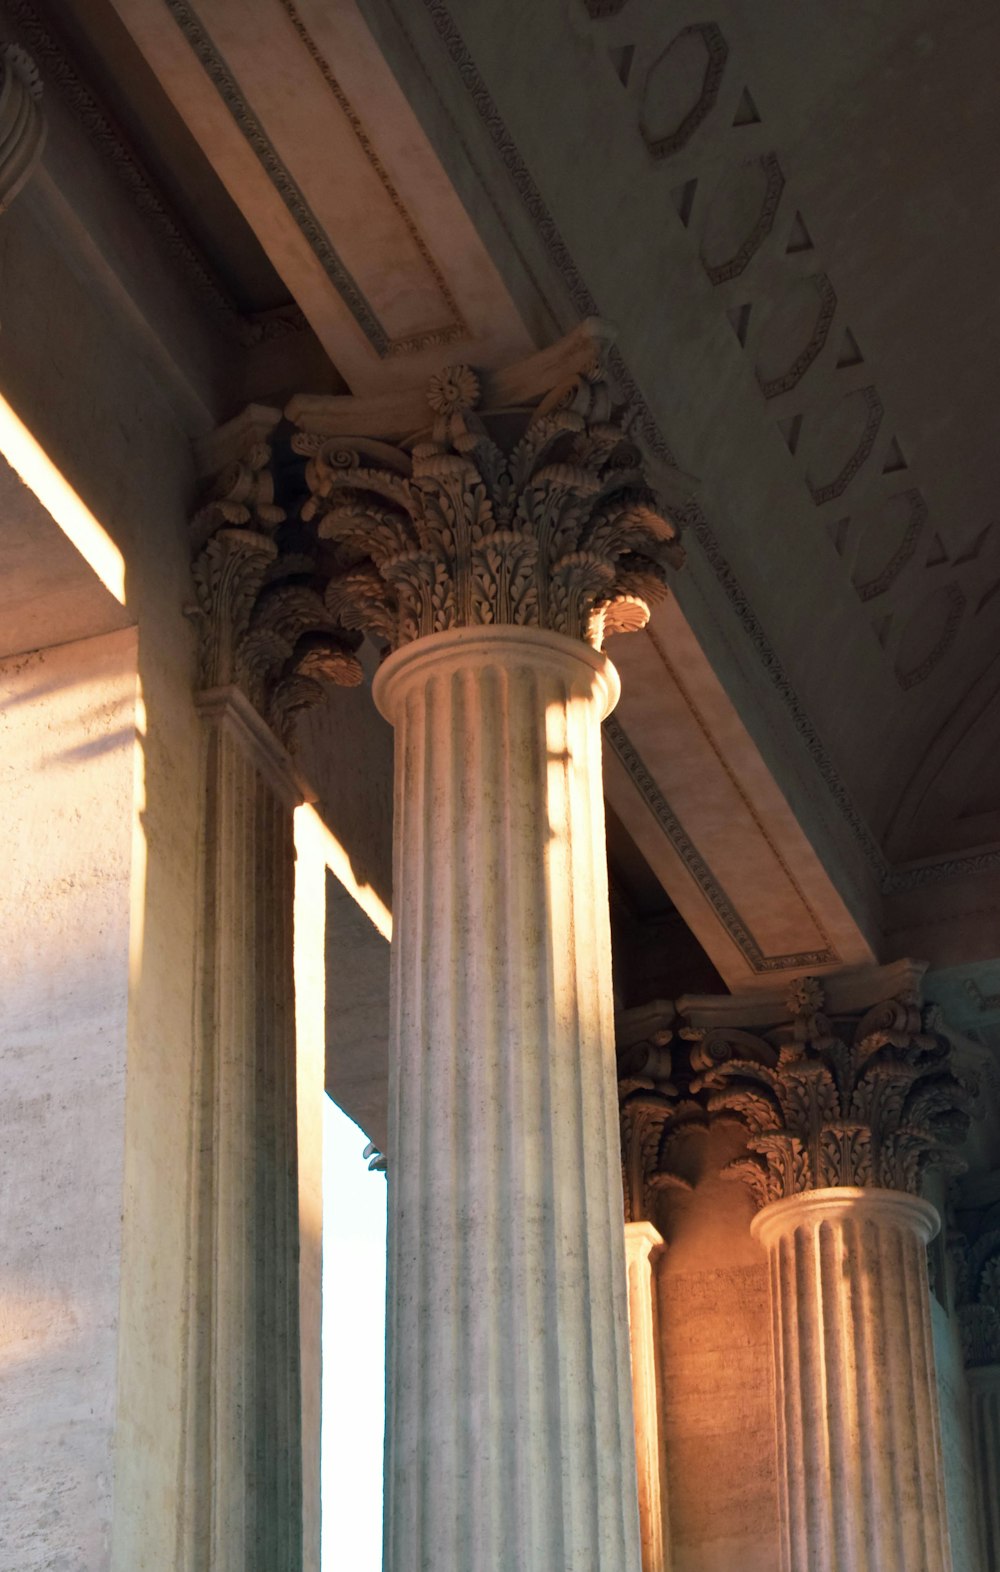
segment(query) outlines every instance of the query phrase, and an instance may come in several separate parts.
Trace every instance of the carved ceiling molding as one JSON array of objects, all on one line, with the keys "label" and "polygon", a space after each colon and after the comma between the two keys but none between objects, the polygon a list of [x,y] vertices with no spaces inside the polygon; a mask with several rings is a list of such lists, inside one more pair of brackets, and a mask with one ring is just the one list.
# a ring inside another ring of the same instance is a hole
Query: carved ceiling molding
[{"label": "carved ceiling molding", "polygon": [[688,872],[708,902],[727,934],[752,970],[759,975],[835,964],[840,959],[832,947],[791,954],[765,955],[683,826],[617,718],[612,715],[604,723],[604,734],[660,828],[667,837]]},{"label": "carved ceiling molding", "polygon": [[36,67],[30,56],[17,45],[8,45],[0,55],[0,182],[0,212],[5,211],[26,182],[40,158],[45,142],[46,128],[42,105],[42,84]]},{"label": "carved ceiling molding", "polygon": [[193,238],[188,234],[121,130],[76,69],[61,43],[53,36],[28,0],[0,0],[0,16],[6,18],[18,40],[25,43],[40,65],[46,84],[57,92],[141,216],[158,243],[194,294],[228,336],[245,346],[304,330],[305,318],[296,306],[258,314],[243,314]]},{"label": "carved ceiling molding", "polygon": [[[694,163],[686,159],[684,183],[672,193],[683,226],[692,233],[704,271],[715,287],[744,354],[753,362],[762,332],[786,337],[791,376],[767,379],[754,372],[765,398],[783,398],[777,424],[791,458],[817,507],[826,509],[849,491],[851,515],[881,496],[887,478],[910,468],[897,436],[885,434],[883,403],[876,387],[853,385],[866,371],[864,357],[849,326],[842,324],[837,355],[829,354],[792,401],[789,396],[823,354],[837,310],[836,290],[823,273],[812,275],[827,291],[816,325],[790,309],[804,281],[803,268],[815,269],[816,245],[801,209],[794,208],[777,155],[772,150],[747,159],[746,127],[763,123],[747,86],[734,118],[718,113],[730,97],[717,84],[698,123],[710,121],[707,137],[701,136]],[[952,564],[967,592],[953,579],[941,604],[927,608],[921,596],[950,558],[931,528],[922,496],[918,534],[933,544],[926,563],[914,562],[904,581],[896,582],[917,541],[891,572],[869,576],[863,590],[852,571],[851,555],[843,545],[854,531],[851,518],[835,521],[838,554],[862,604],[879,598],[872,626],[898,684],[905,693],[927,680],[948,656],[960,632],[1000,584],[996,578],[983,598],[981,578],[959,572],[972,557],[957,548]],[[628,51],[632,67],[626,88],[636,79],[636,61],[663,59],[693,31],[649,13],[636,21]],[[928,629],[930,613],[939,625],[936,637],[928,630],[919,660],[899,659],[899,646]],[[715,24],[698,24],[720,33],[718,52],[728,78],[734,78],[727,42]],[[643,96],[635,99],[637,142],[648,143]],[[748,286],[736,296],[730,286],[747,272]],[[614,33],[614,59],[622,53],[621,28]],[[749,265],[766,248],[763,270]],[[667,155],[674,160],[687,139]]]},{"label": "carved ceiling molding", "polygon": [[319,70],[326,84],[348,123],[372,170],[400,218],[429,273],[447,310],[450,320],[439,332],[447,334],[447,338],[436,338],[434,342],[445,343],[469,336],[469,331],[456,299],[426,241],[379,156],[360,117],[304,23],[294,0],[279,0],[294,30]]},{"label": "carved ceiling molding", "polygon": [[[1000,866],[1000,851],[934,860],[915,868],[893,868],[839,773],[699,503],[690,496],[678,514],[689,538],[695,538],[768,678],[788,712],[793,725],[829,793],[850,830],[882,893],[892,894]],[[582,316],[600,316],[600,309],[523,158],[444,0],[422,0],[425,12],[460,79],[514,189],[565,288],[570,305]],[[618,351],[613,352],[608,365],[621,392],[636,412],[637,427],[652,454],[677,469],[676,459],[634,377]],[[421,55],[397,0],[387,0],[402,36],[408,40],[415,59]],[[595,14],[612,16],[621,6],[608,11],[597,4]],[[813,244],[802,224],[807,247]]]},{"label": "carved ceiling molding", "polygon": [[[186,0],[165,0],[167,9],[271,183],[325,273],[377,355],[382,358],[410,354],[433,346],[446,345],[466,335],[467,330],[460,317],[442,326],[399,338],[391,337],[354,277],[347,268],[295,179],[284,164],[226,62],[195,10]],[[367,152],[371,145],[366,136],[361,144]],[[336,98],[343,109],[344,96]],[[314,61],[320,54],[314,46]]]}]

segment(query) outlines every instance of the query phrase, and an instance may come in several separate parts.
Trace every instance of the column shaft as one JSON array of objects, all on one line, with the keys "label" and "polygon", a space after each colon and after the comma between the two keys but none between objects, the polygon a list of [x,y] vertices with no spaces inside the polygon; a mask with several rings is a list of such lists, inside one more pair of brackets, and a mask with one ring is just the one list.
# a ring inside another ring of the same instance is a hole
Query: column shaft
[{"label": "column shaft", "polygon": [[659,1405],[659,1381],[657,1365],[654,1260],[664,1244],[661,1235],[648,1221],[637,1221],[625,1224],[629,1319],[639,1513],[643,1572],[669,1572],[671,1563],[663,1484],[663,1465]]},{"label": "column shaft", "polygon": [[950,1571],[925,1245],[937,1228],[937,1215],[928,1203],[900,1192],[846,1188],[811,1192],[767,1205],[755,1219],[754,1230],[767,1249],[770,1260],[783,1572],[946,1572]]},{"label": "column shaft", "polygon": [[973,1446],[976,1473],[984,1572],[1000,1572],[1000,1366],[993,1365],[968,1369]]},{"label": "column shaft", "polygon": [[536,630],[499,627],[429,636],[389,658],[376,680],[376,700],[397,728],[389,1181],[390,1201],[386,1545],[386,1572],[638,1572],[639,1556],[630,1387],[599,722],[617,694],[613,668],[585,644]]},{"label": "column shaft", "polygon": [[214,705],[210,695],[201,704],[207,716],[206,915],[201,1062],[204,1112],[200,1280],[205,1311],[196,1403],[208,1406],[194,1486],[200,1505],[200,1540],[214,1572],[299,1572],[302,1547],[297,1236],[295,1046],[292,935],[294,860],[292,817],[294,791],[268,756],[281,754],[248,707],[231,698]]}]

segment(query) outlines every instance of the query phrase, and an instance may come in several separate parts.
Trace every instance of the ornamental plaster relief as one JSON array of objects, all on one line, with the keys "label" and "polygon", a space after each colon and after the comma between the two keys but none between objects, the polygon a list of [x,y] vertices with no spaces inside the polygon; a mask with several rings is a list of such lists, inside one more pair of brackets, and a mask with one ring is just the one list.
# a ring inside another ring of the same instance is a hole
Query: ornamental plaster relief
[{"label": "ornamental plaster relief", "polygon": [[4,48],[0,57],[0,188],[0,214],[9,207],[40,159],[44,146],[46,129],[42,106],[42,85],[38,70],[30,56],[19,45],[11,44]]},{"label": "ornamental plaster relief", "polygon": [[[776,424],[864,604],[877,599],[871,626],[904,691],[922,684],[946,657],[965,623],[988,605],[999,582],[995,540],[990,545],[991,576],[984,558],[973,576],[958,571],[979,557],[991,527],[977,525],[969,542],[949,550],[934,531],[920,488],[907,488],[918,499],[909,516],[916,525],[904,556],[888,553],[884,569],[860,582],[852,561],[859,551],[885,552],[877,505],[893,495],[893,479],[911,474],[905,446],[886,428],[884,402],[822,264],[807,216],[796,206],[777,153],[768,148],[756,90],[739,89],[740,53],[716,21],[683,24],[637,8],[633,19],[612,22],[607,10],[589,14],[605,20],[615,41],[607,45],[620,80],[635,109],[637,128],[647,151],[671,169],[673,204],[721,301],[765,399],[774,403]],[[669,76],[674,123],[653,139],[649,131],[650,101]]]}]

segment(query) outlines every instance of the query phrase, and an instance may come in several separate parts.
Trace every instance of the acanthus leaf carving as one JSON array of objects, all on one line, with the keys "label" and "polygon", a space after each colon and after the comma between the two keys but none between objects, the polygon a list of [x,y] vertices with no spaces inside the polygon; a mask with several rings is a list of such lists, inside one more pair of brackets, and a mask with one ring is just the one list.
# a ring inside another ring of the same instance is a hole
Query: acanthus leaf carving
[{"label": "acanthus leaf carving", "polygon": [[795,982],[787,1001],[787,1020],[762,1036],[733,1029],[682,1028],[680,1035],[691,1042],[692,1089],[711,1119],[737,1120],[747,1130],[747,1153],[724,1170],[727,1176],[747,1182],[758,1205],[808,1190],[842,1186],[876,1186],[918,1195],[928,1168],[959,1173],[963,1166],[955,1150],[967,1131],[975,1091],[950,1069],[948,1039],[923,1014],[917,996],[901,995],[860,1014],[826,1017],[822,989],[815,978]]},{"label": "acanthus leaf carving", "polygon": [[195,555],[192,568],[196,599],[192,612],[200,630],[199,686],[204,690],[230,685],[239,687],[284,744],[293,747],[296,716],[324,698],[325,684],[356,685],[363,676],[355,652],[361,636],[336,621],[327,606],[316,532],[289,523],[287,511],[275,498],[272,438],[279,414],[253,407],[228,431],[223,460],[210,479],[190,524]]},{"label": "acanthus leaf carving", "polygon": [[455,627],[510,625],[540,627],[600,645],[606,633],[644,626],[651,602],[665,593],[667,573],[683,561],[677,530],[647,485],[638,449],[616,411],[600,363],[552,389],[533,406],[480,411],[481,379],[469,366],[449,367],[431,379],[426,398],[431,427],[405,446],[340,435],[324,440],[311,431],[296,432],[292,448],[305,459],[309,497],[302,511],[334,553],[326,605],[345,627],[367,631],[394,648]]}]

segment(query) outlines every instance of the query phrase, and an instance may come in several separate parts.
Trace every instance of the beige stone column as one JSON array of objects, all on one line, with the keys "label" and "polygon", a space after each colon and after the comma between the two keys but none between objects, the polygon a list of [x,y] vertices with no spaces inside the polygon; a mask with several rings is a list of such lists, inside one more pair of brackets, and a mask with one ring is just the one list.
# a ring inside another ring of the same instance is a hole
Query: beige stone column
[{"label": "beige stone column", "polygon": [[747,1155],[730,1165],[730,1176],[746,1181],[760,1208],[752,1226],[770,1264],[782,1572],[951,1572],[925,1246],[939,1228],[937,1212],[917,1194],[927,1167],[955,1165],[951,1147],[966,1131],[971,1095],[950,1070],[948,1042],[919,1004],[919,968],[899,967],[829,985],[830,1003],[816,979],[801,979],[783,1005],[754,1000],[748,1011],[756,1031],[740,1030],[736,1002],[727,1001],[714,1028],[708,1011],[686,1035],[693,1039],[694,1086],[712,1116],[737,1117],[747,1128]]},{"label": "beige stone column", "polygon": [[972,1436],[975,1462],[984,1572],[1000,1572],[1000,1363],[970,1368],[967,1375],[970,1398]]},{"label": "beige stone column", "polygon": [[633,1221],[625,1224],[625,1232],[632,1381],[641,1547],[643,1572],[668,1572],[671,1564],[663,1487],[663,1462],[659,1407],[659,1383],[656,1353],[656,1300],[653,1264],[663,1246],[663,1238],[649,1221]]},{"label": "beige stone column", "polygon": [[600,760],[600,721],[617,696],[617,681],[608,660],[583,643],[540,630],[503,627],[433,634],[391,656],[376,678],[376,701],[395,726],[397,750],[389,1170],[390,1188],[386,1564],[394,1572],[517,1567],[633,1569],[638,1566],[613,1049],[612,1002]]},{"label": "beige stone column", "polygon": [[374,684],[375,701],[396,728],[389,1183],[389,1273],[385,1569],[394,1572],[640,1572],[623,1237],[600,723],[617,698],[617,675],[599,648],[605,630],[641,626],[674,552],[674,531],[655,508],[634,449],[617,420],[592,344],[586,335],[492,379],[458,366],[433,378],[423,410],[337,400],[296,401],[312,501],[305,514],[343,557],[326,602],[346,626],[362,627],[391,646]]},{"label": "beige stone column", "polygon": [[768,1204],[755,1217],[752,1231],[768,1252],[775,1365],[782,1563],[791,1572],[947,1572],[950,1567],[930,1315],[926,1245],[939,1229],[939,1217],[928,1201],[896,1191],[847,1187],[812,1191]]}]

